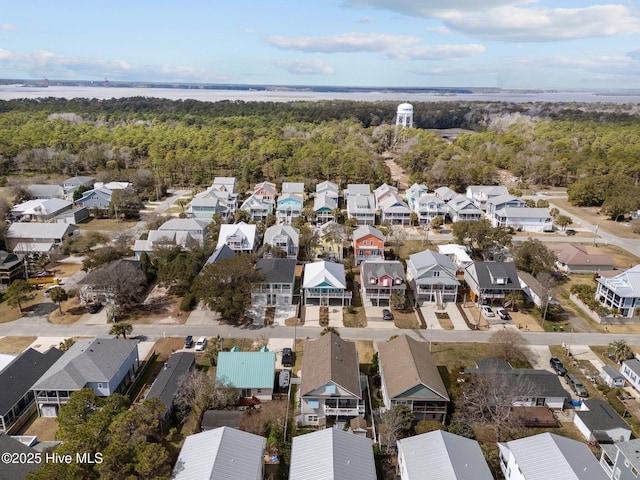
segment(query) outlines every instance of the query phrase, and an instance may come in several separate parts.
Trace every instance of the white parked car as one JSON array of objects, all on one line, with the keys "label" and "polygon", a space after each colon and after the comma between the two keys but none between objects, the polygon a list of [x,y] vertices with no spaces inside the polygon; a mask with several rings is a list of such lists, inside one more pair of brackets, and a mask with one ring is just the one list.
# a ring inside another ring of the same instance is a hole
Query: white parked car
[{"label": "white parked car", "polygon": [[200,337],[197,341],[195,345],[195,351],[202,351],[205,349],[207,342],[207,341],[206,337]]},{"label": "white parked car", "polygon": [[486,305],[482,305],[481,308],[482,312],[485,316],[486,317],[490,318],[491,317],[495,317],[495,314],[490,306]]}]

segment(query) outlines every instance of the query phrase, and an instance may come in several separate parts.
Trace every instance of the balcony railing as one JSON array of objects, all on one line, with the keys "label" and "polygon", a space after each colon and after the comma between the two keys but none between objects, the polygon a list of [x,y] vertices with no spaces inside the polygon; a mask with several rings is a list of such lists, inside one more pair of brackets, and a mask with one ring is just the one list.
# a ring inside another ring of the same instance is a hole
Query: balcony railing
[{"label": "balcony railing", "polygon": [[324,409],[325,415],[338,416],[357,416],[365,414],[365,405],[360,405],[355,408],[337,408],[325,407]]},{"label": "balcony railing", "polygon": [[348,298],[348,299],[352,298],[352,291],[336,292],[317,292],[306,290],[305,295],[306,298],[318,298],[322,297],[331,298]]}]

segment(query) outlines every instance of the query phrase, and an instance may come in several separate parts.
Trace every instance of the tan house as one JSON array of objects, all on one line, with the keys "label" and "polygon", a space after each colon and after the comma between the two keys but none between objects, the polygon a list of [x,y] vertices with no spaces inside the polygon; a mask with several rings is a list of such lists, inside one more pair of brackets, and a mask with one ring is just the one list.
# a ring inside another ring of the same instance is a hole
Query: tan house
[{"label": "tan house", "polygon": [[556,256],[556,268],[566,273],[595,273],[601,271],[609,271],[614,269],[614,261],[612,256],[608,254],[589,254],[585,246],[580,244],[568,243],[559,243],[557,244],[549,244],[548,249]]},{"label": "tan house", "polygon": [[298,424],[328,427],[341,423],[345,424],[355,417],[364,416],[365,412],[365,404],[362,386],[366,386],[366,377],[360,375],[358,355],[355,343],[344,340],[334,333],[328,333],[315,340],[307,341],[304,348],[299,402],[300,410],[297,420]]},{"label": "tan house", "polygon": [[378,344],[380,374],[385,408],[389,409],[398,404],[405,404],[410,408],[417,420],[433,420],[444,422],[446,416],[448,404],[450,400],[448,394],[433,358],[429,350],[429,344],[425,342],[419,342],[405,335],[401,335],[390,341]]}]

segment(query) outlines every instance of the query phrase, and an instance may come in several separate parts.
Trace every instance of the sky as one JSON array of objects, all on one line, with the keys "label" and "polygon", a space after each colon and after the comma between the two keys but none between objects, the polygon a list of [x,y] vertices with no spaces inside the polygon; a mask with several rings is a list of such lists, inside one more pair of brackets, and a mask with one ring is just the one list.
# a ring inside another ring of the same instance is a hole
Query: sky
[{"label": "sky", "polygon": [[374,87],[484,87],[514,89],[640,89],[640,0],[349,0],[130,0],[88,1],[0,0],[0,78],[115,81]]}]

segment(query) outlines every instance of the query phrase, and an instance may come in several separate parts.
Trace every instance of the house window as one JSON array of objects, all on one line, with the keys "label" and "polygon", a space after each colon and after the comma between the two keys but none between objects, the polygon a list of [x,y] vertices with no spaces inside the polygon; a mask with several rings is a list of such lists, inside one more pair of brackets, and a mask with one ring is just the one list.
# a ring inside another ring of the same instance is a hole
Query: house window
[{"label": "house window", "polygon": [[308,423],[317,423],[318,421],[318,416],[316,415],[308,415],[307,417]]},{"label": "house window", "polygon": [[98,383],[98,388],[102,389],[103,387],[104,389],[103,383]]},{"label": "house window", "polygon": [[319,399],[308,399],[307,402],[308,407],[312,409],[318,409],[319,407]]},{"label": "house window", "polygon": [[441,272],[439,271],[434,271],[433,273],[433,277],[439,277]]}]

